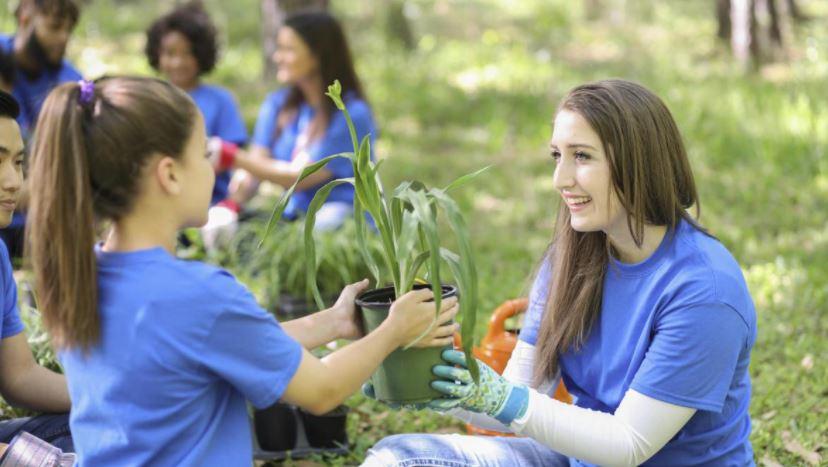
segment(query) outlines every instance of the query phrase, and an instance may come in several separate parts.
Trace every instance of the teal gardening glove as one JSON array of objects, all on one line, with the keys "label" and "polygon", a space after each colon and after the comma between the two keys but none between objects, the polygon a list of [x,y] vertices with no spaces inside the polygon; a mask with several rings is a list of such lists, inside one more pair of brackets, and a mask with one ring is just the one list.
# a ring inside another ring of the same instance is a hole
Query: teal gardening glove
[{"label": "teal gardening glove", "polygon": [[514,420],[524,415],[528,406],[529,394],[527,386],[513,384],[504,378],[487,365],[478,360],[480,373],[479,384],[475,384],[467,367],[464,353],[454,350],[445,350],[442,354],[442,359],[451,365],[438,365],[433,368],[433,372],[439,379],[430,383],[434,389],[448,396],[428,402],[428,408],[439,411],[445,411],[455,408],[460,408],[475,412],[487,414],[507,426]]}]

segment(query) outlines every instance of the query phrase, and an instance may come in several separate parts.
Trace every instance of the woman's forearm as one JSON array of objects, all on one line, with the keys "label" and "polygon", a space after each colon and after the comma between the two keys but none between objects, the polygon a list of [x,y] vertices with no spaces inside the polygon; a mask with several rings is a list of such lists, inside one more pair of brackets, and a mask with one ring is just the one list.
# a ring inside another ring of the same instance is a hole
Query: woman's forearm
[{"label": "woman's forearm", "polygon": [[[296,167],[283,161],[263,158],[258,154],[249,154],[240,150],[237,154],[234,163],[234,168],[243,169],[258,179],[277,184],[286,189],[291,187],[301,175],[303,167]],[[297,190],[303,190],[320,185],[333,178],[333,174],[326,168],[321,169],[303,179],[297,185]]]}]

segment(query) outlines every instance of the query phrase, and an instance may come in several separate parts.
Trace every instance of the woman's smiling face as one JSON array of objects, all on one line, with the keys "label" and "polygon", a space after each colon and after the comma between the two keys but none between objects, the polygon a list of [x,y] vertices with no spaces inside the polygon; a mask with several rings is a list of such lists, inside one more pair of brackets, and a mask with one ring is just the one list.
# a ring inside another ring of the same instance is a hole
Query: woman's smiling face
[{"label": "woman's smiling face", "polygon": [[553,180],[555,188],[559,191],[570,212],[570,224],[573,229],[580,232],[604,231],[609,234],[627,228],[626,218],[627,214],[621,204],[613,186],[608,157],[604,150],[604,145],[597,133],[579,113],[564,109],[559,112],[555,118],[553,135],[550,144],[551,154],[556,163]]}]

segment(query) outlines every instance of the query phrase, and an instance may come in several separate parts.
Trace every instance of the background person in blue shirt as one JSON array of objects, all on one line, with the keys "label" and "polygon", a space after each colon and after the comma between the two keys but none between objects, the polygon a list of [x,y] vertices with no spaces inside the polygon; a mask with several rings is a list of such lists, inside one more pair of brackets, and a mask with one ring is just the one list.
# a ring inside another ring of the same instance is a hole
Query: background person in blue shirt
[{"label": "background person in blue shirt", "polygon": [[[397,299],[381,328],[320,360],[306,350],[338,337],[359,338],[354,307],[354,296],[368,285],[366,281],[346,287],[334,307],[310,317],[281,325],[256,303],[250,292],[226,271],[203,263],[174,258],[177,231],[205,223],[215,176],[206,148],[207,139],[202,114],[187,94],[166,81],[149,78],[110,78],[59,86],[46,101],[33,147],[31,179],[40,188],[33,193],[29,235],[31,262],[44,321],[65,367],[73,408],[70,421],[80,465],[166,465],[229,466],[251,464],[252,444],[246,401],[262,409],[282,399],[319,415],[338,406],[365,381],[389,353],[426,330],[436,314],[431,292],[414,291]],[[449,322],[458,309],[456,299],[445,300],[439,323],[427,339],[429,345],[447,345],[457,327]],[[111,220],[111,228],[105,242],[95,247],[95,219]]]},{"label": "background person in blue shirt", "polygon": [[[550,150],[555,163],[553,183],[562,196],[555,233],[530,293],[530,303],[520,340],[502,377],[481,363],[480,385],[473,383],[460,352],[443,352],[448,365],[435,367],[434,373],[442,379],[431,384],[447,396],[429,405],[485,427],[513,431],[524,438],[482,438],[428,435],[405,435],[386,438],[374,447],[364,465],[436,465],[440,462],[482,465],[717,465],[740,466],[755,464],[750,443],[750,392],[749,361],[757,330],[754,306],[738,264],[722,244],[703,230],[687,210],[699,206],[694,180],[680,133],[668,109],[658,97],[640,85],[621,80],[605,80],[576,87],[563,100],[556,115]],[[572,406],[547,397],[562,380],[576,400]]]},{"label": "background person in blue shirt", "polygon": [[[20,431],[26,431],[68,452],[73,450],[68,424],[68,412],[71,407],[65,377],[36,364],[27,341],[18,309],[17,290],[8,253],[4,245],[0,243],[0,333],[0,395],[10,403],[31,409],[51,413],[38,416],[0,421],[0,452]],[[19,106],[12,96],[0,90],[0,227],[10,223],[23,182],[24,143],[16,119],[19,112]]]},{"label": "background person in blue shirt", "polygon": [[[160,72],[163,77],[189,94],[199,108],[204,118],[208,137],[217,137],[239,146],[245,145],[248,137],[246,128],[235,99],[229,90],[218,86],[205,84],[200,79],[215,68],[218,55],[218,33],[207,13],[200,3],[193,2],[181,6],[155,21],[148,30],[145,52],[151,66]],[[214,205],[226,199],[231,175],[228,169],[217,174],[210,205]]]},{"label": "background person in blue shirt", "polygon": [[[11,56],[15,70],[11,86],[13,95],[19,103],[21,110],[17,118],[24,140],[28,140],[32,133],[43,102],[47,94],[60,83],[79,80],[82,75],[64,58],[67,45],[79,17],[79,9],[75,0],[20,0],[15,13],[17,21],[17,30],[13,36],[0,35],[0,50]],[[25,213],[19,210],[8,227],[0,230],[0,237],[6,244],[12,257],[17,258],[22,257],[25,220]],[[27,203],[27,188],[23,188],[20,201],[20,209],[24,210]]]},{"label": "background person in blue shirt", "polygon": [[[268,95],[262,105],[256,125],[249,154],[238,152],[232,164],[260,180],[266,180],[288,189],[295,182],[304,167],[329,155],[353,151],[351,140],[344,116],[324,94],[328,86],[336,80],[340,80],[344,100],[353,119],[358,139],[370,134],[372,146],[377,132],[372,115],[353,65],[346,39],[340,24],[328,13],[308,13],[289,17],[278,33],[277,46],[273,59],[278,66],[278,79],[285,87]],[[353,177],[351,162],[342,158],[327,163],[326,167],[300,182],[284,213],[285,219],[294,220],[305,212],[317,190],[330,180]],[[317,216],[316,228],[322,230],[338,227],[352,212],[354,191],[351,184],[343,184],[333,189]],[[250,184],[241,183],[232,198],[241,204],[251,195]]]}]

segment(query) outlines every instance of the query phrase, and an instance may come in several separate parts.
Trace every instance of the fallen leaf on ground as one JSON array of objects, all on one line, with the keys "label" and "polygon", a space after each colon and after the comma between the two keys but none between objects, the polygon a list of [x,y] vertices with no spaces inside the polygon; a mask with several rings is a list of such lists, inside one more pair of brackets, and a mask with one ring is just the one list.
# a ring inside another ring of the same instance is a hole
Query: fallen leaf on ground
[{"label": "fallen leaf on ground", "polygon": [[807,371],[808,371],[812,370],[814,363],[814,359],[812,354],[808,354],[802,359],[801,364],[801,366]]},{"label": "fallen leaf on ground", "polygon": [[777,413],[777,411],[776,410],[772,410],[762,414],[760,418],[763,420],[768,420],[774,417]]},{"label": "fallen leaf on ground", "polygon": [[780,463],[773,459],[767,456],[764,456],[761,460],[760,462],[763,467],[784,467]]},{"label": "fallen leaf on ground", "polygon": [[822,459],[819,453],[806,449],[796,440],[792,438],[791,434],[787,431],[783,431],[782,434],[783,446],[787,451],[797,455],[811,465],[819,465]]}]

